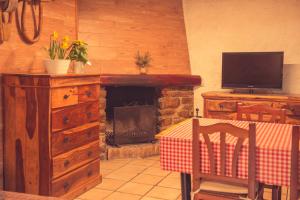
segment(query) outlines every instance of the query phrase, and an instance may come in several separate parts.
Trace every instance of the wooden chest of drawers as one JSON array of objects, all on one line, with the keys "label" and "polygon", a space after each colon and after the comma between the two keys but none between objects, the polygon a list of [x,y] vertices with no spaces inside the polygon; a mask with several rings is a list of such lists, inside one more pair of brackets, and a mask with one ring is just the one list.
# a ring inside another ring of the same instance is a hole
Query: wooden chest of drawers
[{"label": "wooden chest of drawers", "polygon": [[67,75],[63,76],[20,74],[3,74],[4,126],[5,126],[4,153],[4,186],[5,190],[50,196],[62,197],[71,199],[79,195],[88,189],[100,183],[101,179],[100,171],[99,150],[99,85],[100,79],[99,75]]},{"label": "wooden chest of drawers", "polygon": [[262,95],[263,94],[234,94],[226,92],[207,92],[202,94],[204,101],[204,117],[210,118],[229,119],[236,119],[237,115],[237,103],[241,103],[245,105],[262,104],[268,105],[275,108],[282,108],[286,109],[287,116],[286,117],[286,123],[296,124],[300,124],[300,95],[289,95],[269,94],[271,95],[266,94]]}]

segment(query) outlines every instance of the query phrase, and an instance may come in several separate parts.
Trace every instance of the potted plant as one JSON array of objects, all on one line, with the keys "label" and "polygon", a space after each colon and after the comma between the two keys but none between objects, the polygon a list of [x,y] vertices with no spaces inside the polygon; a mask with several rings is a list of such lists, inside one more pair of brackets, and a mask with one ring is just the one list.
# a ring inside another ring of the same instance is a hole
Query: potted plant
[{"label": "potted plant", "polygon": [[146,74],[147,72],[147,67],[149,66],[152,59],[149,52],[147,52],[144,54],[140,54],[140,52],[138,51],[135,58],[136,59],[135,63],[140,69],[140,73],[142,74]]},{"label": "potted plant", "polygon": [[75,61],[74,64],[74,73],[82,73],[86,64],[90,65],[90,63],[87,57],[88,56],[87,43],[84,43],[86,42],[79,40],[77,40],[72,43],[70,51],[68,57],[71,61]]},{"label": "potted plant", "polygon": [[58,40],[58,34],[59,33],[55,32],[50,36],[50,44],[48,49],[47,50],[49,57],[49,59],[44,60],[44,64],[46,69],[48,73],[53,74],[66,74],[68,71],[70,60],[66,57],[69,47],[69,37],[65,36],[62,40]]}]

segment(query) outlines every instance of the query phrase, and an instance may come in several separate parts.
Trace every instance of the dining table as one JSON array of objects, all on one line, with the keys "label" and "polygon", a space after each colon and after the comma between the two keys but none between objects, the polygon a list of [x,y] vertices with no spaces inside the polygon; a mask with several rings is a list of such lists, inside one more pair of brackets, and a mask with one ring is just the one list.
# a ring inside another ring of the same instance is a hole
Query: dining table
[{"label": "dining table", "polygon": [[[256,180],[260,183],[279,187],[284,186],[289,186],[290,182],[291,143],[292,129],[293,125],[289,124],[281,124],[262,122],[251,122],[256,124]],[[191,183],[192,163],[192,117],[161,132],[156,136],[160,141],[160,164],[162,169],[173,172],[180,172],[181,184],[181,192],[183,200],[191,200]],[[231,120],[204,118],[198,118],[201,126],[205,126],[220,123],[229,123],[241,128],[248,128],[250,121],[245,121]],[[239,178],[247,178],[248,170],[248,162],[246,150],[247,142],[245,141],[242,148],[243,153],[241,152],[238,163],[237,174]],[[205,144],[203,138],[200,137],[200,143],[205,145],[200,145],[200,168],[202,173],[209,173],[209,159],[207,155],[207,149]],[[213,144],[214,151],[218,150],[219,139],[215,136],[211,134],[210,138]],[[226,138],[226,141],[234,146],[235,140]],[[218,173],[220,165],[219,159],[216,158],[217,168]],[[227,152],[228,153],[233,155],[233,148],[231,148],[232,150]],[[278,190],[278,195],[280,195],[280,190]]]}]

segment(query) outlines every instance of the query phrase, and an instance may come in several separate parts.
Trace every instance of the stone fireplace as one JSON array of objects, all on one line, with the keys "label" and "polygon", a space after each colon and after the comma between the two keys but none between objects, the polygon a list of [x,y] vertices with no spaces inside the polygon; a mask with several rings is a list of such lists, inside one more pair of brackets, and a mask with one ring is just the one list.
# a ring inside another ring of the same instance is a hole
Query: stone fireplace
[{"label": "stone fireplace", "polygon": [[154,140],[154,136],[158,133],[173,125],[193,116],[193,102],[194,96],[193,87],[200,84],[201,80],[199,76],[181,75],[102,75],[100,82],[101,86],[100,99],[100,137],[102,142],[101,147],[101,158],[106,159],[130,157],[142,157],[159,154],[159,142]]},{"label": "stone fireplace", "polygon": [[110,145],[117,146],[124,144],[132,144],[146,142],[152,142],[155,140],[154,137],[157,132],[157,105],[156,101],[157,97],[157,92],[156,88],[152,87],[134,86],[109,86],[105,87],[106,93],[106,143]]}]

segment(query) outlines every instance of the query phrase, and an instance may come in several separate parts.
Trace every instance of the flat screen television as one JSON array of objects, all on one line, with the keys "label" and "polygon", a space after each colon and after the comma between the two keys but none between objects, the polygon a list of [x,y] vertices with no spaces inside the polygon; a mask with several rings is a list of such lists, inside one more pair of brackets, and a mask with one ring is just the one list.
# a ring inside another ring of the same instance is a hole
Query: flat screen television
[{"label": "flat screen television", "polygon": [[224,52],[222,56],[222,88],[265,88],[282,89],[282,82],[283,66],[284,52]]}]

